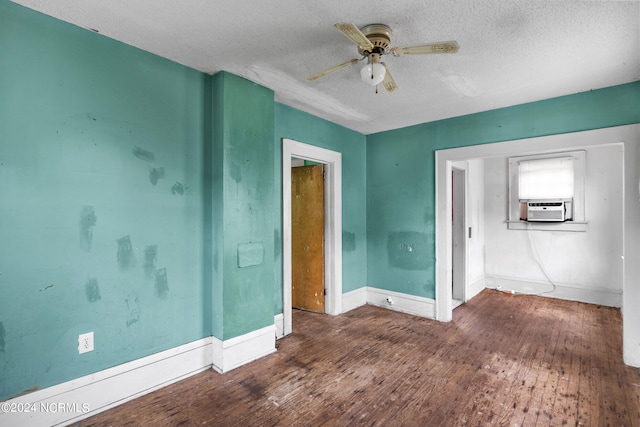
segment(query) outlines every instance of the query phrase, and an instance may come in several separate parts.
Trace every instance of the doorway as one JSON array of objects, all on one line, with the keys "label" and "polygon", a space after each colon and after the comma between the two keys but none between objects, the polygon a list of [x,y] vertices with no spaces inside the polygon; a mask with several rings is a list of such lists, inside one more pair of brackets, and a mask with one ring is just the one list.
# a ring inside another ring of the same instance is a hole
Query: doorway
[{"label": "doorway", "polygon": [[282,139],[282,173],[283,189],[282,193],[283,215],[282,235],[283,289],[283,311],[282,336],[292,333],[292,226],[291,217],[292,211],[291,198],[292,194],[291,163],[292,157],[310,161],[324,165],[325,174],[324,185],[324,217],[324,279],[326,291],[324,313],[335,315],[342,313],[342,176],[341,153],[306,144],[288,139]]},{"label": "doorway", "polygon": [[466,170],[461,167],[453,167],[451,172],[452,182],[452,289],[452,307],[454,308],[466,301],[467,255],[466,238]]}]

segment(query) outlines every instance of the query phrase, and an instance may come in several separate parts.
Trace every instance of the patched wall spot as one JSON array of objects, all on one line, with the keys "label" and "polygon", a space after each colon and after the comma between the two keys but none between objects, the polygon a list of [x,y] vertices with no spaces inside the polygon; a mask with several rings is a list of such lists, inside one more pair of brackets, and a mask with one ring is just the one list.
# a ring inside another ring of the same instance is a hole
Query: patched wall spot
[{"label": "patched wall spot", "polygon": [[172,186],[171,191],[173,195],[180,194],[178,195],[183,195],[187,188],[182,183],[178,182],[177,182]]},{"label": "patched wall spot", "polygon": [[350,232],[346,231],[343,231],[342,236],[342,246],[343,252],[351,252],[356,250],[356,237],[355,233]]},{"label": "patched wall spot", "polygon": [[238,263],[238,267],[241,268],[262,264],[264,261],[264,248],[262,242],[250,242],[248,243],[242,243],[238,245],[237,250]]},{"label": "patched wall spot", "polygon": [[157,249],[157,245],[150,245],[145,248],[144,253],[144,262],[143,269],[147,278],[151,278],[154,276],[156,269]]},{"label": "patched wall spot", "polygon": [[149,170],[149,179],[153,186],[157,185],[159,179],[164,178],[165,176],[165,171],[163,167],[151,167]]},{"label": "patched wall spot", "polygon": [[80,245],[82,249],[86,251],[90,251],[92,246],[93,228],[97,222],[97,218],[93,206],[83,206],[79,221],[79,225]]},{"label": "patched wall spot", "polygon": [[282,252],[282,241],[280,233],[278,229],[274,229],[274,257],[277,258],[281,256]]},{"label": "patched wall spot", "polygon": [[162,268],[157,270],[155,274],[155,291],[157,296],[163,299],[165,298],[168,292],[169,288],[167,276],[166,268]]},{"label": "patched wall spot", "polygon": [[428,237],[425,233],[401,231],[388,233],[387,251],[389,265],[392,267],[405,270],[427,270],[429,266],[429,261],[427,254]]},{"label": "patched wall spot", "polygon": [[139,147],[134,147],[132,151],[133,155],[139,159],[149,162],[153,162],[155,159],[155,155],[152,151],[145,150]]},{"label": "patched wall spot", "polygon": [[95,302],[101,300],[100,290],[98,283],[97,278],[89,278],[85,284],[85,291],[87,298],[88,302]]},{"label": "patched wall spot", "polygon": [[121,270],[128,270],[135,265],[135,258],[131,240],[129,234],[117,240],[118,247],[117,254],[117,259],[118,265]]},{"label": "patched wall spot", "polygon": [[135,323],[139,321],[140,314],[138,296],[135,294],[129,294],[125,301],[127,313],[127,318],[126,323],[127,327],[128,327]]}]

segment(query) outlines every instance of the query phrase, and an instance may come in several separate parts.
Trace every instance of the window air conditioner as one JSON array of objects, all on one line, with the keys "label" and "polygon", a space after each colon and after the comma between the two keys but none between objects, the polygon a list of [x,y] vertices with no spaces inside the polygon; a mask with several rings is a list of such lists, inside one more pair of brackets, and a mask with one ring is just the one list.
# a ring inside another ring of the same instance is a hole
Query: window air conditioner
[{"label": "window air conditioner", "polygon": [[532,222],[562,222],[566,221],[566,217],[565,202],[561,201],[539,201],[535,202],[527,202],[527,221]]}]

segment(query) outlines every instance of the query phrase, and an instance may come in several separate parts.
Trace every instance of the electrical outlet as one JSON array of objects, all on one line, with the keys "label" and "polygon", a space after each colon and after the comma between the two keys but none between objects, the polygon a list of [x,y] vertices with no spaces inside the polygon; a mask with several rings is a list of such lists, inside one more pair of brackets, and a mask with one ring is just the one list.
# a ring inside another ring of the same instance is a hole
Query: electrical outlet
[{"label": "electrical outlet", "polygon": [[82,353],[90,352],[94,350],[94,335],[93,331],[88,333],[79,335],[78,340],[78,350],[79,354],[84,354]]}]

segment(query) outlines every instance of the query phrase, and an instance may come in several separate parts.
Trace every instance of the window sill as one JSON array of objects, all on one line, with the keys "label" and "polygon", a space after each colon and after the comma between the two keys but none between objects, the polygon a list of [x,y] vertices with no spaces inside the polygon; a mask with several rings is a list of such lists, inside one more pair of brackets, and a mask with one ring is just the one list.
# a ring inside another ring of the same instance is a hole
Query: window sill
[{"label": "window sill", "polygon": [[507,221],[508,230],[532,230],[555,231],[584,232],[587,231],[587,222],[572,221],[562,222],[530,222],[517,220],[519,221]]}]

